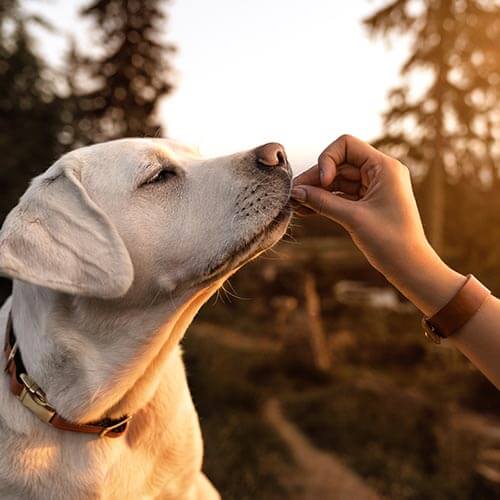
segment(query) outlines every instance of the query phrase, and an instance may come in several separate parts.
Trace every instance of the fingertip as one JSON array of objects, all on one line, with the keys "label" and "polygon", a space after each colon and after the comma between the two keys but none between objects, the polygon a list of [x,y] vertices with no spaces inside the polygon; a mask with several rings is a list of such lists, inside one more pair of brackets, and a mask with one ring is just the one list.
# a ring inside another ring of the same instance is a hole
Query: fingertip
[{"label": "fingertip", "polygon": [[294,186],[291,192],[291,197],[296,200],[300,202],[305,202],[307,198],[307,194],[306,190],[304,186]]}]

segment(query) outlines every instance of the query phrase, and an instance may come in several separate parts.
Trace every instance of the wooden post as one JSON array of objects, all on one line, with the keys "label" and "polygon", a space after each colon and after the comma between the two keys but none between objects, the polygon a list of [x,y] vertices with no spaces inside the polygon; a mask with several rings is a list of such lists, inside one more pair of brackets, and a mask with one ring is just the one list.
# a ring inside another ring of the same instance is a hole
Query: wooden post
[{"label": "wooden post", "polygon": [[325,372],[329,372],[332,364],[331,357],[326,340],[321,317],[321,312],[320,299],[317,290],[314,276],[310,273],[306,273],[304,277],[304,291],[306,306],[307,318],[311,348],[313,355],[314,366],[320,371]]}]

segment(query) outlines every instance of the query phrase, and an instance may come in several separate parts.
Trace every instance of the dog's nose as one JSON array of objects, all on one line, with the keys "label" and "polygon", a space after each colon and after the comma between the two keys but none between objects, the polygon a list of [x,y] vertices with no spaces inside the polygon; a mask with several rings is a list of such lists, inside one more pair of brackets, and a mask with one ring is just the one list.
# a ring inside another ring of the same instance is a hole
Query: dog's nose
[{"label": "dog's nose", "polygon": [[287,160],[284,148],[281,144],[277,143],[268,143],[255,148],[256,159],[258,163],[268,167],[272,167],[283,166],[287,164]]}]

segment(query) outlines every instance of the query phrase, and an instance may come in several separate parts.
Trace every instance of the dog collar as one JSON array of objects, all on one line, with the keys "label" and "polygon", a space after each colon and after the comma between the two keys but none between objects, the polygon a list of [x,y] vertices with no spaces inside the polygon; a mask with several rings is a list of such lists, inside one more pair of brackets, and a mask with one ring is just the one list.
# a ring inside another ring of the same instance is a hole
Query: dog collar
[{"label": "dog collar", "polygon": [[10,391],[18,398],[22,404],[44,422],[60,430],[91,434],[96,434],[100,437],[120,437],[126,432],[131,416],[125,416],[119,419],[104,419],[95,423],[83,424],[71,422],[60,416],[57,412],[47,401],[45,393],[27,373],[17,343],[12,323],[11,312],[9,313],[5,335],[5,344],[4,351],[7,359],[5,369],[10,379]]}]

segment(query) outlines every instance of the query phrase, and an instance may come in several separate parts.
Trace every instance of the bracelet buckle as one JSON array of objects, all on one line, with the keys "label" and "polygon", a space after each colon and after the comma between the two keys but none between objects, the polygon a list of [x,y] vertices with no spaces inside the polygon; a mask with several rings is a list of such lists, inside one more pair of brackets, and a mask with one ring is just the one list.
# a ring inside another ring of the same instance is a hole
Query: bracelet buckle
[{"label": "bracelet buckle", "polygon": [[427,318],[423,317],[422,320],[421,324],[425,335],[427,339],[428,339],[435,344],[440,344],[443,337],[439,334],[439,330],[434,325],[429,322]]}]

